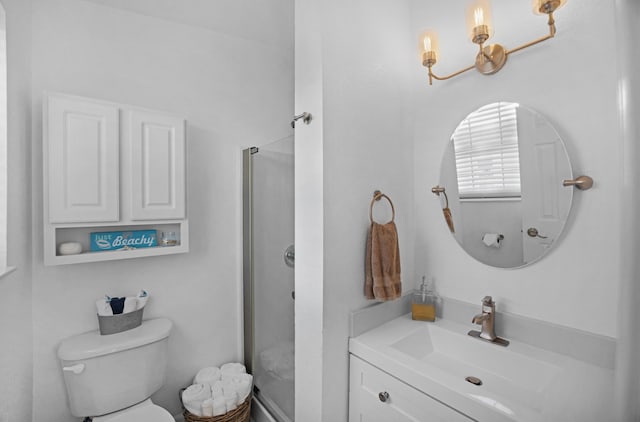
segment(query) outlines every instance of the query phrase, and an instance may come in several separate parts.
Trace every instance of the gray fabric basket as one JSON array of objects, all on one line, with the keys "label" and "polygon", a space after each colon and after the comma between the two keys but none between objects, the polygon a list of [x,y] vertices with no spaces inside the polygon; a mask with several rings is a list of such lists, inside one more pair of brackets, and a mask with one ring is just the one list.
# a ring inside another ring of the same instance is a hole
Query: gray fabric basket
[{"label": "gray fabric basket", "polygon": [[109,335],[118,333],[135,328],[141,325],[144,307],[140,309],[126,314],[119,314],[111,316],[104,316],[98,315],[99,327],[101,335]]}]

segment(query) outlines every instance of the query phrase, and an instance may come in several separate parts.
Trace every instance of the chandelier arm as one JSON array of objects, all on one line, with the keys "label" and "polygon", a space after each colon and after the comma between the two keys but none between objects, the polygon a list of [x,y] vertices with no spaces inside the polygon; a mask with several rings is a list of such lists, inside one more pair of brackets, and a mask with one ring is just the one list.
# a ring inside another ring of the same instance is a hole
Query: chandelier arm
[{"label": "chandelier arm", "polygon": [[465,72],[475,68],[475,64],[465,68],[461,70],[446,76],[438,76],[433,73],[431,67],[429,67],[429,77],[440,81],[449,79],[454,77]]},{"label": "chandelier arm", "polygon": [[532,46],[550,39],[554,37],[556,32],[555,23],[553,16],[553,13],[549,13],[549,18],[548,22],[549,28],[549,34],[545,36],[517,47],[506,52],[507,55],[527,48]]}]

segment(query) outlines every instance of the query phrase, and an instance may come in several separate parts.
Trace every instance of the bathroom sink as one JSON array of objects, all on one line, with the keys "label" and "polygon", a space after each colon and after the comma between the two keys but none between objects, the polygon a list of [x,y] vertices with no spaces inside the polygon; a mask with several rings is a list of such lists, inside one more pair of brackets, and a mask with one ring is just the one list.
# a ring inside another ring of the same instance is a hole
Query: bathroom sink
[{"label": "bathroom sink", "polygon": [[485,395],[490,392],[519,401],[527,402],[531,408],[539,411],[545,389],[560,374],[560,369],[556,366],[527,355],[519,351],[499,346],[468,336],[465,331],[459,332],[442,327],[446,324],[422,324],[404,337],[389,346],[423,363],[431,365],[445,376],[466,381],[467,377],[473,377],[469,382],[478,387],[477,395]]},{"label": "bathroom sink", "polygon": [[510,346],[504,347],[467,335],[468,331],[477,327],[441,319],[433,323],[414,321],[406,314],[350,340],[348,349],[353,354],[420,391],[477,421],[506,422],[596,421],[607,420],[612,411],[613,374],[611,369],[604,368],[532,345],[510,339]]}]

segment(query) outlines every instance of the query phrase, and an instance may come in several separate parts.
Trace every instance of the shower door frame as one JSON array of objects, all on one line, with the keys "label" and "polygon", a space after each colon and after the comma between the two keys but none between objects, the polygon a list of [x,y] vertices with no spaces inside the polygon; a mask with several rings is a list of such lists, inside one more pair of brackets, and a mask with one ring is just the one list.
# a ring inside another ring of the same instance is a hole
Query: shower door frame
[{"label": "shower door frame", "polygon": [[[256,375],[257,366],[255,349],[256,345],[255,336],[255,290],[254,286],[255,274],[254,259],[255,255],[254,244],[254,217],[253,178],[254,174],[253,163],[253,155],[259,152],[258,146],[243,150],[243,295],[244,363],[248,373]],[[292,421],[280,408],[278,403],[265,394],[261,394],[254,382],[253,397],[269,413],[269,417],[276,421]],[[291,394],[296,394],[294,389]]]}]

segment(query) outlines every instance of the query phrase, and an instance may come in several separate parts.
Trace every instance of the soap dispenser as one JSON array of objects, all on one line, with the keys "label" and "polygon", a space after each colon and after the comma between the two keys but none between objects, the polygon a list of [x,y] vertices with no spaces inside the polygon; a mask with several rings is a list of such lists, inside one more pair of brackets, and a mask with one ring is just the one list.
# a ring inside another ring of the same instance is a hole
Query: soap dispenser
[{"label": "soap dispenser", "polygon": [[430,321],[432,322],[436,320],[436,314],[438,299],[439,299],[433,288],[427,281],[425,276],[423,276],[419,290],[414,293],[412,299],[412,319],[423,321]]}]

